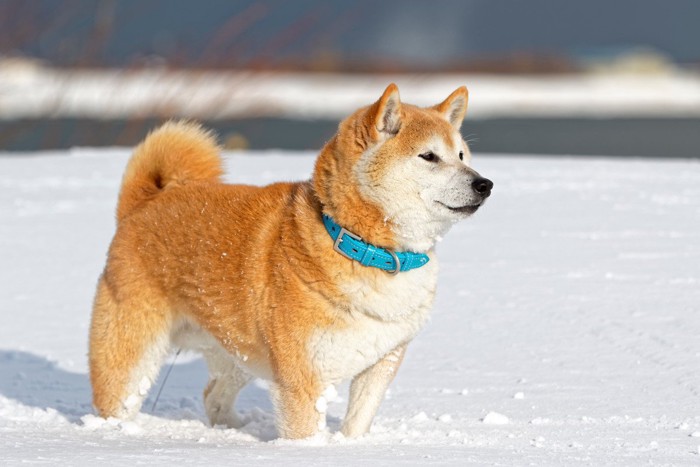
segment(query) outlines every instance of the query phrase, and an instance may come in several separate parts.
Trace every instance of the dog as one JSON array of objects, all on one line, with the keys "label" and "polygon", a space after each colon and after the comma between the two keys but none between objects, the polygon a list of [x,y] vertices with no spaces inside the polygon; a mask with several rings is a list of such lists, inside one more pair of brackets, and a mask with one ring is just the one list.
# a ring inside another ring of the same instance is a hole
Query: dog
[{"label": "dog", "polygon": [[470,168],[470,151],[459,132],[469,101],[466,87],[460,87],[439,104],[425,109],[401,102],[397,85],[390,84],[376,103],[360,109],[340,123],[337,133],[322,147],[311,180],[297,183],[277,183],[263,187],[223,184],[220,151],[212,134],[191,122],[169,122],[153,132],[137,147],[126,168],[117,205],[117,227],[97,289],[90,328],[89,363],[94,406],[100,416],[126,419],[136,414],[171,348],[193,349],[204,354],[211,376],[204,392],[204,406],[211,424],[237,428],[243,424],[234,409],[235,397],[252,377],[269,379],[278,435],[285,438],[307,438],[325,427],[325,391],[329,385],[352,379],[347,410],[340,432],[351,438],[367,433],[386,390],[403,359],[406,348],[427,320],[433,303],[438,272],[434,244],[455,223],[475,213],[490,195],[493,183]]}]

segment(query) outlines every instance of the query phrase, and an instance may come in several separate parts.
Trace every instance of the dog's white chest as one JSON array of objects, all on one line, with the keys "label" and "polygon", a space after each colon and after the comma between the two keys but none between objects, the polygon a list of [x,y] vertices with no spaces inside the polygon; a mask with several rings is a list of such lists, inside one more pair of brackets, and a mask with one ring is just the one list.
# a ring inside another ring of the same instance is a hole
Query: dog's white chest
[{"label": "dog's white chest", "polygon": [[420,269],[399,275],[389,280],[373,284],[357,281],[344,284],[344,290],[350,299],[350,310],[339,311],[342,315],[345,326],[318,330],[312,336],[309,347],[312,362],[326,383],[333,384],[345,379],[351,378],[376,362],[399,345],[412,339],[424,324],[431,311],[437,277],[437,263],[429,264]]}]

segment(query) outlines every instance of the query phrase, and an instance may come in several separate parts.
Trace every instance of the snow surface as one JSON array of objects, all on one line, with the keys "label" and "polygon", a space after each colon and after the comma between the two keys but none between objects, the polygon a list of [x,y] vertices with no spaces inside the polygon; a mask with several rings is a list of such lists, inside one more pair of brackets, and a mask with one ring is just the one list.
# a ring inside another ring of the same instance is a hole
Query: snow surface
[{"label": "snow surface", "polygon": [[[622,160],[475,156],[475,168],[495,182],[494,194],[483,210],[455,227],[437,248],[442,272],[434,316],[412,345],[368,436],[348,441],[337,433],[347,399],[347,384],[338,388],[339,400],[328,399],[329,426],[324,434],[305,441],[276,440],[271,405],[262,382],[245,389],[237,407],[248,424],[239,431],[207,426],[201,396],[207,374],[201,358],[180,355],[153,414],[154,389],[137,419],[126,423],[92,416],[86,366],[87,331],[93,290],[113,231],[116,194],[129,150],[82,149],[73,151],[0,156],[0,464],[45,463],[64,465],[110,464],[191,465],[411,465],[426,462],[438,464],[555,465],[699,465],[700,459],[700,165],[697,161]],[[232,181],[254,183],[307,178],[313,163],[313,154],[277,152],[232,154],[227,159]]]}]

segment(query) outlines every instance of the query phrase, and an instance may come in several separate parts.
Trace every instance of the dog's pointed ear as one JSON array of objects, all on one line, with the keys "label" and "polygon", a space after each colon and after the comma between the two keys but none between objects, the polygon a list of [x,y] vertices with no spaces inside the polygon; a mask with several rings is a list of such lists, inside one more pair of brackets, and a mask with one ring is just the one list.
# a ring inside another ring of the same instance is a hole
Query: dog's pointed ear
[{"label": "dog's pointed ear", "polygon": [[370,108],[370,112],[373,117],[374,126],[380,136],[386,137],[390,137],[398,133],[401,125],[401,105],[398,87],[392,82],[386,89],[380,99]]},{"label": "dog's pointed ear", "polygon": [[467,110],[468,96],[468,91],[466,86],[461,86],[453,92],[441,103],[433,107],[433,109],[437,110],[454,128],[459,130],[461,126]]}]

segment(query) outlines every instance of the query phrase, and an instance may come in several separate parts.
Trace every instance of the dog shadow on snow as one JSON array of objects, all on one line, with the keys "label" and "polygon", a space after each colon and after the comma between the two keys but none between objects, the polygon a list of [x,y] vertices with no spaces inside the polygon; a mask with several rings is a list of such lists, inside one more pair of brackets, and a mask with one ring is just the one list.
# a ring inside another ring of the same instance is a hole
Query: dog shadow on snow
[{"label": "dog shadow on snow", "polygon": [[[0,350],[0,395],[29,407],[55,410],[72,423],[81,426],[83,416],[94,413],[91,403],[91,390],[87,374],[67,372],[43,357],[22,351]],[[170,420],[198,420],[208,424],[202,401],[202,392],[208,378],[206,365],[200,357],[195,360],[174,364],[158,400],[155,410],[152,409],[158,391],[162,386],[172,359],[168,360],[161,370],[158,380],[153,386],[141,410],[143,413]],[[241,393],[235,407],[247,424],[239,430],[266,442],[277,437],[274,425],[273,409],[264,383],[252,382]],[[338,419],[329,416],[329,427],[337,429]]]}]

